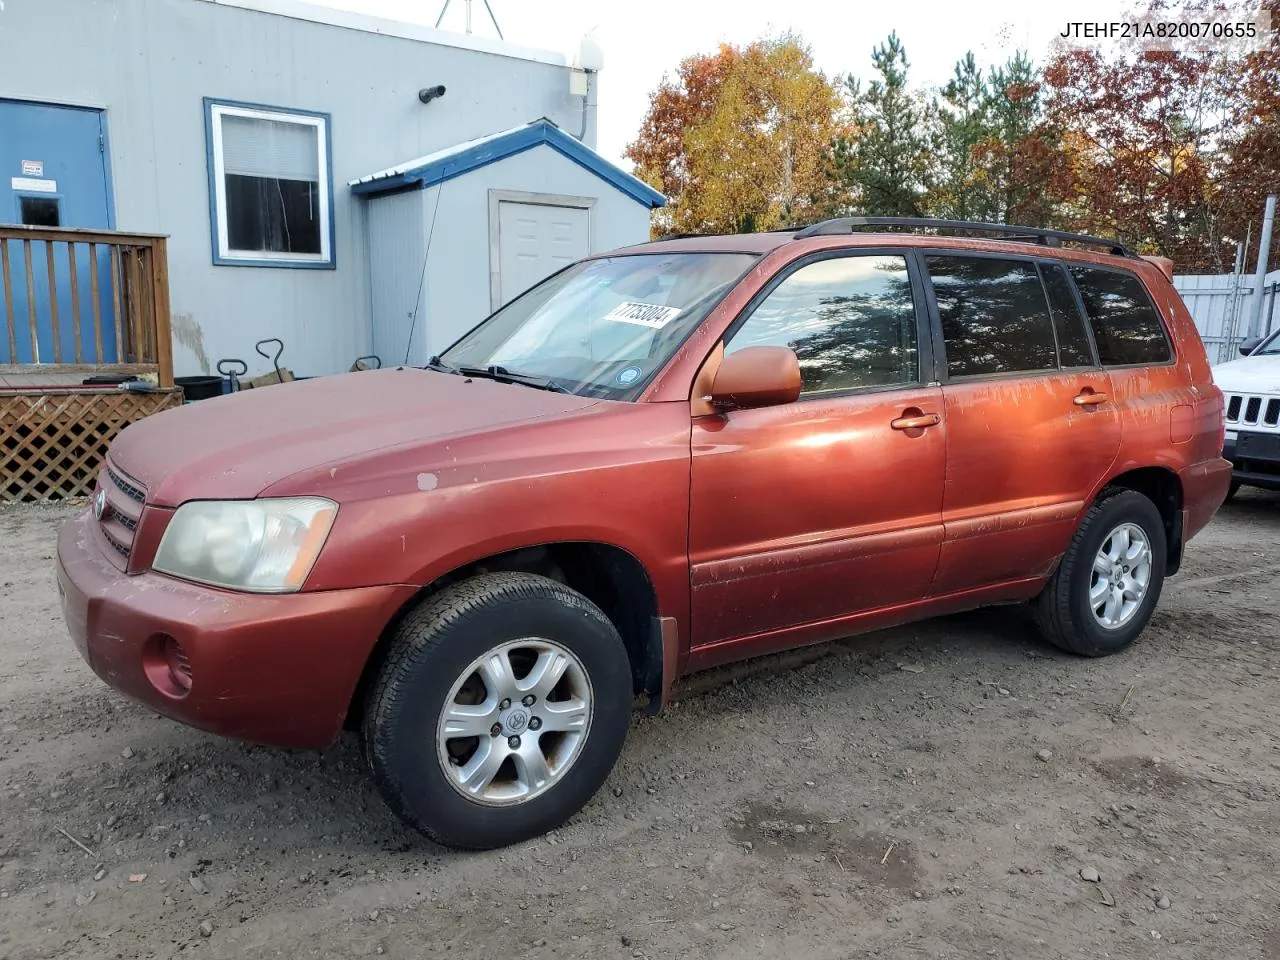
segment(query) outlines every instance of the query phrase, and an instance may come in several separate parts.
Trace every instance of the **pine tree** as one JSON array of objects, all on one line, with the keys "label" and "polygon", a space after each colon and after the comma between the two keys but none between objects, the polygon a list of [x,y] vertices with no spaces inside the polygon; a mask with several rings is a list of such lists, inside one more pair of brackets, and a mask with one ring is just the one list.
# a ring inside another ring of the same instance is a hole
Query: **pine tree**
[{"label": "pine tree", "polygon": [[942,90],[939,110],[938,153],[941,169],[941,179],[930,203],[933,214],[945,218],[967,220],[989,220],[995,213],[989,178],[977,162],[975,149],[993,135],[990,118],[993,97],[972,52],[956,63],[952,78]]},{"label": "pine tree", "polygon": [[851,188],[860,212],[866,215],[923,216],[927,193],[933,181],[935,164],[931,142],[932,110],[907,87],[908,63],[904,47],[895,33],[873,51],[873,64],[878,76],[869,83],[864,93],[856,78],[845,79],[845,90],[852,107],[857,137],[839,138],[833,145],[834,175]]}]

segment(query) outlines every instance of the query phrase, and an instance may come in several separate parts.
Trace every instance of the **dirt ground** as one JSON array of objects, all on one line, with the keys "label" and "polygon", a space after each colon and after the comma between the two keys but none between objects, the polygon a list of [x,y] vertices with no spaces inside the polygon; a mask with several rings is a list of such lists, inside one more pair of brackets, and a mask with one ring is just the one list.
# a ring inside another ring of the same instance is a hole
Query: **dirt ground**
[{"label": "dirt ground", "polygon": [[270,750],[222,740],[162,719],[104,687],[78,657],[62,625],[50,572],[54,531],[66,508],[0,508],[0,958],[270,957],[801,958],[1272,958],[1280,956],[1280,624],[1280,496],[1244,491],[1193,544],[1143,640],[1124,655],[1093,661],[1064,656],[1037,641],[1020,609],[986,610],[692,677],[664,717],[636,719],[623,759],[598,797],[561,832],[519,847],[475,856],[441,851],[397,824],[365,778],[352,738],[320,753]]}]

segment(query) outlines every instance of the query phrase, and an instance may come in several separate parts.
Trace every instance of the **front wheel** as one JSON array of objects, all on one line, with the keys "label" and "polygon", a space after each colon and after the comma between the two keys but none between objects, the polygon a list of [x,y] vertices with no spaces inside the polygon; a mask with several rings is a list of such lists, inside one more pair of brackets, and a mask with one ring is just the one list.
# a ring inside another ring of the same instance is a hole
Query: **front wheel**
[{"label": "front wheel", "polygon": [[1161,593],[1167,564],[1167,541],[1163,519],[1155,506],[1145,495],[1124,489],[1098,500],[1088,511],[1053,577],[1036,601],[1037,622],[1045,639],[1064,650],[1086,656],[1102,656],[1122,650],[1133,642],[1148,624]]},{"label": "front wheel", "polygon": [[362,732],[367,760],[385,801],[405,822],[445,846],[472,849],[495,848],[535,837],[565,822],[597,792],[618,758],[628,729],[633,698],[629,662],[623,642],[609,619],[584,596],[553,580],[524,573],[498,573],[479,576],[447,589],[410,613],[398,629],[366,709]]}]

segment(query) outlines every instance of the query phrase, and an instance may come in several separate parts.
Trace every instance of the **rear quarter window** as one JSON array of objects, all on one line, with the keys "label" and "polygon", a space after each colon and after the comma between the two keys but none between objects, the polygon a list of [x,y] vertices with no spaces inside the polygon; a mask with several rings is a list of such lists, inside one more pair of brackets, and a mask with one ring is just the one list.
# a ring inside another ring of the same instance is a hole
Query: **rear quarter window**
[{"label": "rear quarter window", "polygon": [[1100,363],[1104,366],[1157,365],[1172,362],[1173,351],[1163,322],[1143,284],[1135,275],[1118,271],[1072,266],[1069,271],[1081,296],[1094,337]]}]

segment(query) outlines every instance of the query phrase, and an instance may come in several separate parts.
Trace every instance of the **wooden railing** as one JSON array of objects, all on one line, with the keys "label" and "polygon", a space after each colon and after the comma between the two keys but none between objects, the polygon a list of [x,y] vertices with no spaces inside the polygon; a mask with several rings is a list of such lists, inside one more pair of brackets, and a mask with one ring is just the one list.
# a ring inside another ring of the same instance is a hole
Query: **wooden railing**
[{"label": "wooden railing", "polygon": [[0,226],[0,374],[155,373],[159,387],[173,387],[172,352],[166,238],[162,236],[90,230]]}]

